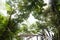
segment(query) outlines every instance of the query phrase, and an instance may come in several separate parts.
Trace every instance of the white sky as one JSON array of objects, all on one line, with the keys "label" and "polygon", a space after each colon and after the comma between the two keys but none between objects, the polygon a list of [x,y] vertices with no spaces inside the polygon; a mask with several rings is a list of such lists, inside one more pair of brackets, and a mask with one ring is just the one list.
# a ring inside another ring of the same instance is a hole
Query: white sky
[{"label": "white sky", "polygon": [[[7,11],[5,10],[5,6],[4,5],[6,0],[0,0],[0,12],[4,14],[6,17],[7,15]],[[34,17],[31,15],[30,16],[28,20],[30,23],[30,24],[35,22],[36,21]],[[49,0],[44,0],[44,2],[48,4],[49,2]],[[43,7],[46,8],[48,6]]]},{"label": "white sky", "polygon": [[44,0],[45,3],[49,4],[49,1],[51,0]]},{"label": "white sky", "polygon": [[3,15],[7,16],[7,12],[5,8],[5,4],[4,6],[5,2],[5,0],[0,0],[0,13],[5,14]]},{"label": "white sky", "polygon": [[[6,0],[0,0],[0,12],[2,13],[6,16],[7,16],[6,12],[7,13],[5,9],[5,6],[4,5]],[[44,0],[45,4],[46,2],[48,6],[49,5],[49,0]],[[43,7],[46,8],[47,6]]]}]

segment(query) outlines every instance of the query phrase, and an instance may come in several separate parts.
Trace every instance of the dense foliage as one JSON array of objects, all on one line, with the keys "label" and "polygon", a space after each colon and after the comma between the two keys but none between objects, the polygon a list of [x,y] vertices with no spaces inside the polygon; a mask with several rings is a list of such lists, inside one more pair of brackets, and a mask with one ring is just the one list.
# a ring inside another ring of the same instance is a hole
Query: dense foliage
[{"label": "dense foliage", "polygon": [[[50,2],[50,6],[48,6],[45,10],[44,7],[47,5],[46,3],[45,4],[43,0],[7,0],[5,6],[6,6],[6,10],[7,10],[7,17],[4,16],[4,15],[0,14],[0,40],[13,40],[16,39],[16,40],[23,40],[23,38],[19,37],[22,32],[22,34],[40,34],[41,33],[43,35],[44,38],[46,35],[45,35],[45,29],[49,35],[50,37],[51,35],[54,36],[52,37],[53,38],[53,40],[60,40],[60,29],[59,28],[60,28],[60,3],[59,3],[60,1],[59,0],[50,0],[51,2]],[[36,20],[35,23],[32,24],[29,24],[28,20],[30,13]],[[50,31],[52,31],[54,33],[54,35],[50,34]],[[26,21],[26,23],[24,23]],[[42,38],[41,40],[43,40]],[[19,33],[19,36],[18,33]],[[28,25],[29,24],[29,25]]]}]

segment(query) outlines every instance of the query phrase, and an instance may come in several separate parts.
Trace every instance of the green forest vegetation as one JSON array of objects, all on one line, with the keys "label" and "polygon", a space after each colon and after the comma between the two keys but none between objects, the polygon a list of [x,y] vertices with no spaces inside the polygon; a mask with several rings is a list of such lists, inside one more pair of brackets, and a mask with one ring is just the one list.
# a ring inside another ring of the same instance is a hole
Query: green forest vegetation
[{"label": "green forest vegetation", "polygon": [[[2,13],[0,13],[0,40],[13,40],[16,39],[16,40],[23,40],[23,38],[22,37],[20,37],[20,35],[22,33],[22,34],[38,34],[41,33],[41,35],[43,35],[43,37],[45,37],[45,31],[44,30],[46,30],[48,33],[50,37],[52,35],[52,40],[60,40],[60,0],[50,0],[50,6],[47,7],[46,9],[42,8],[48,4],[44,3],[44,1],[43,0],[8,0],[6,1],[5,6],[7,11],[7,16],[4,16]],[[27,21],[28,20],[30,13],[37,21],[36,22],[30,25],[29,22]],[[50,31],[49,30],[51,30],[54,33],[54,35],[50,34]],[[26,23],[23,23],[24,21],[26,21]],[[14,18],[11,17],[14,16]],[[41,40],[44,40],[43,38]],[[26,23],[28,23],[26,24]],[[33,13],[32,13],[33,12]],[[29,25],[28,25],[29,24]],[[19,34],[19,35],[18,35]],[[46,40],[46,39],[45,40]]]}]

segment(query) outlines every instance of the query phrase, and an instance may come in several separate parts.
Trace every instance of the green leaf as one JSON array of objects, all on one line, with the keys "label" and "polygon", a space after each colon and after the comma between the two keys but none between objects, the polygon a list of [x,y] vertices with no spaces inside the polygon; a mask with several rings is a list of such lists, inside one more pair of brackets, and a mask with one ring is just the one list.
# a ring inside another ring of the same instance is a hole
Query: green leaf
[{"label": "green leaf", "polygon": [[11,11],[11,6],[7,3],[5,4],[6,8],[7,11]]}]

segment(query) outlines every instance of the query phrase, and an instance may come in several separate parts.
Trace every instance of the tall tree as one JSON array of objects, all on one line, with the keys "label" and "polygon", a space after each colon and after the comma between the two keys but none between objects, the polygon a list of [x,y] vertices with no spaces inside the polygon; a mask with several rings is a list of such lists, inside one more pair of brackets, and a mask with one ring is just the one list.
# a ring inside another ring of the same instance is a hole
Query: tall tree
[{"label": "tall tree", "polygon": [[[36,18],[40,19],[38,18],[39,16],[38,15],[42,13],[43,7],[45,5],[43,1],[44,0],[8,0],[6,3],[6,8],[8,16],[7,15],[8,19],[7,17],[7,23],[5,29],[1,35],[0,38],[0,40],[13,40],[14,38],[18,40],[20,39],[18,38],[17,37],[16,35],[16,34],[18,31],[18,23],[22,23],[24,20],[28,20],[26,19],[28,18],[30,13],[32,12],[36,12],[33,14],[36,14],[35,18]],[[14,18],[11,17],[14,16]],[[24,31],[26,29],[25,27]]]},{"label": "tall tree", "polygon": [[60,40],[60,28],[59,30],[60,26],[60,9],[59,11],[60,7],[60,2],[59,4],[60,0],[49,0],[51,1],[50,5],[51,3],[51,7],[53,14],[53,16],[51,17],[55,18],[51,20],[54,21],[52,23],[55,27],[57,29],[57,33],[55,33],[53,40]]},{"label": "tall tree", "polygon": [[[43,36],[41,40],[43,40],[44,37],[45,39],[45,29],[47,31],[50,36],[49,29],[47,28],[52,28],[50,27],[54,28],[54,27],[58,30],[58,33],[60,33],[59,26],[60,19],[59,16],[60,18],[59,13],[60,9],[59,11],[59,5],[58,7],[56,3],[58,3],[58,4],[60,3],[55,0],[51,0],[51,7],[50,7],[45,10],[44,9],[43,7],[46,5],[43,0],[8,0],[6,3],[6,8],[8,16],[6,17],[7,19],[5,21],[7,20],[7,22],[4,22],[5,24],[6,23],[4,28],[4,32],[3,30],[0,37],[0,40],[11,40],[15,39],[19,40],[20,40],[21,39],[21,40],[24,40],[22,39],[21,38],[19,39],[19,38],[18,36],[17,38],[17,33],[20,32],[29,33],[27,32],[32,33],[30,32],[35,33],[37,33],[41,31],[42,29],[42,32],[41,32]],[[36,24],[32,24],[31,27],[30,25],[31,31],[28,31],[27,25],[23,24],[23,27],[21,28],[20,28],[17,26],[20,25],[20,26],[21,27],[21,25],[20,24],[25,20],[27,20],[30,14],[32,14],[33,15],[36,20],[37,18],[37,20]],[[2,23],[3,21],[2,19]],[[53,27],[51,26],[55,26]],[[58,35],[57,33],[56,35]],[[50,10],[50,8],[51,8],[51,9]],[[46,12],[46,10],[47,10],[47,11]],[[0,17],[0,19],[1,19],[1,18]],[[33,29],[35,30],[32,30]],[[55,35],[54,34],[54,36],[55,36]]]}]

